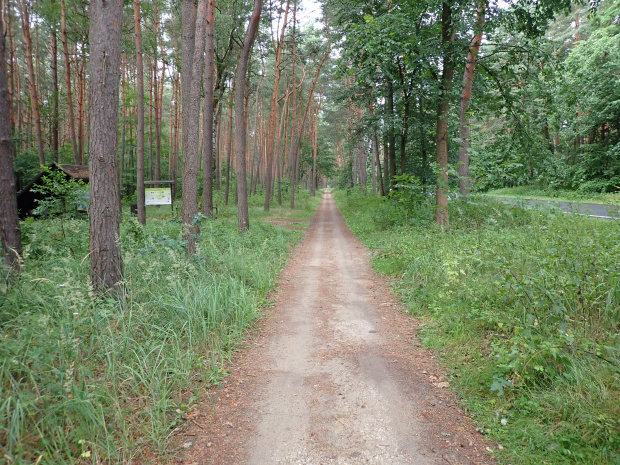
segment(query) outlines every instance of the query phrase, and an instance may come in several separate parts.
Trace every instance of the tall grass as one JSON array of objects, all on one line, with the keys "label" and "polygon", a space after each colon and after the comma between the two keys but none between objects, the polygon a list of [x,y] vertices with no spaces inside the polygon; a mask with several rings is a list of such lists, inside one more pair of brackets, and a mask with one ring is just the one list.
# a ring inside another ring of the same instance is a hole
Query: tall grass
[{"label": "tall grass", "polygon": [[484,432],[503,445],[503,450],[495,451],[502,463],[523,464],[619,464],[620,459],[620,227],[618,223],[555,213],[543,209],[527,210],[486,199],[467,203],[455,202],[450,205],[451,230],[444,232],[431,223],[432,205],[423,203],[414,214],[405,215],[394,203],[338,192],[336,198],[350,226],[374,252],[374,264],[382,272],[392,277],[395,289],[414,314],[422,320],[422,341],[443,356],[444,363],[453,376],[452,382]]},{"label": "tall grass", "polygon": [[[148,451],[164,454],[168,438],[199,400],[206,386],[219,382],[224,373],[223,363],[244,332],[257,317],[276,276],[301,233],[270,225],[258,210],[253,208],[250,232],[238,233],[233,206],[221,209],[219,220],[203,220],[197,254],[189,259],[185,256],[178,219],[170,217],[170,210],[150,209],[146,229],[129,216],[124,219],[121,234],[127,295],[126,301],[92,299],[88,278],[88,223],[86,219],[64,220],[64,237],[57,219],[24,222],[25,259],[22,275],[5,283],[0,300],[0,462],[25,464],[122,463],[145,458]],[[318,202],[305,196],[306,209],[295,212],[310,217]]]}]

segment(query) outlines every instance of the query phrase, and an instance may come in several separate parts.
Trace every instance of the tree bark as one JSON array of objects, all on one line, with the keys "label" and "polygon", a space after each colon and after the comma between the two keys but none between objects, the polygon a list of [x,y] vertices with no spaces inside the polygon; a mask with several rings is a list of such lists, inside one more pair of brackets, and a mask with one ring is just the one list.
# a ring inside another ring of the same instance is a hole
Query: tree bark
[{"label": "tree bark", "polygon": [[30,20],[28,6],[24,0],[19,0],[18,4],[20,12],[22,28],[22,34],[26,51],[26,60],[28,71],[28,79],[35,133],[35,141],[40,165],[45,165],[45,157],[43,147],[42,131],[41,126],[37,84],[33,56],[31,33],[30,32]]},{"label": "tree bark", "polygon": [[73,105],[71,83],[71,63],[68,48],[66,25],[66,13],[65,2],[64,0],[60,0],[61,10],[61,32],[65,62],[67,100],[68,106],[67,110],[68,114],[68,119],[69,129],[72,146],[73,158],[74,164],[80,164],[75,128],[74,112]]},{"label": "tree bark", "polygon": [[[16,185],[13,168],[13,155],[14,149],[12,141],[12,126],[10,118],[10,113],[11,104],[9,92],[8,75],[6,60],[0,58],[0,237],[2,248],[2,257],[4,262],[15,271],[19,270],[20,257],[22,253],[21,237],[16,196]],[[5,57],[5,28],[3,15],[0,15],[0,57]]]},{"label": "tree bark", "polygon": [[192,254],[196,252],[196,235],[199,231],[197,225],[192,223],[198,211],[198,194],[199,146],[200,139],[199,124],[201,90],[206,34],[207,0],[199,0],[197,10],[195,25],[195,36],[192,61],[191,81],[189,87],[189,98],[185,102],[188,106],[184,115],[187,119],[183,121],[184,144],[183,151],[183,166],[182,217],[184,232],[184,237],[187,242],[187,253]]},{"label": "tree bark", "polygon": [[246,79],[249,59],[259,25],[263,0],[254,0],[254,4],[250,20],[247,27],[242,49],[240,53],[237,65],[237,70],[235,78],[235,131],[236,135],[235,140],[235,150],[237,166],[236,169],[238,209],[238,227],[241,232],[249,229],[249,220],[247,186],[246,171],[246,119],[245,115],[246,111],[244,103],[245,99]]},{"label": "tree bark", "polygon": [[138,220],[142,225],[146,224],[145,193],[145,187],[144,178],[145,172],[144,153],[145,131],[144,124],[145,120],[144,109],[144,77],[143,54],[143,49],[141,27],[141,21],[140,0],[134,0],[133,4],[134,8],[134,23],[136,54],[137,92],[137,189],[137,208]]},{"label": "tree bark", "polygon": [[455,38],[455,33],[452,22],[452,6],[444,1],[442,12],[442,41],[444,49],[443,60],[443,68],[440,86],[440,98],[437,111],[436,152],[437,164],[440,170],[436,185],[436,210],[435,221],[445,229],[449,228],[449,219],[447,198],[448,180],[448,124],[450,96],[455,64],[453,46]]},{"label": "tree bark", "polygon": [[277,42],[276,51],[273,89],[271,97],[270,110],[268,126],[268,144],[266,150],[265,183],[266,184],[265,195],[264,210],[268,212],[272,198],[273,180],[273,168],[274,152],[276,133],[276,118],[278,103],[277,97],[281,72],[280,67],[285,32],[287,24],[288,13],[291,0],[287,0],[281,32]]},{"label": "tree bark", "polygon": [[311,174],[311,180],[310,191],[312,196],[314,197],[316,188],[317,172],[317,165],[318,143],[318,125],[319,113],[322,101],[322,94],[319,90],[319,100],[317,104],[315,116],[314,121],[314,133],[313,162]]},{"label": "tree bark", "polygon": [[112,290],[121,291],[123,271],[120,242],[120,194],[117,163],[119,90],[121,63],[121,47],[123,4],[122,0],[92,0],[90,4],[90,87],[89,91],[90,113],[89,161],[90,181],[90,204],[89,208],[90,228],[90,273],[92,285],[97,292]]},{"label": "tree bark", "polygon": [[203,201],[203,213],[208,217],[212,217],[213,213],[213,197],[214,161],[214,81],[215,65],[214,61],[215,53],[215,0],[207,0],[206,48],[205,77],[205,97],[203,115],[203,142],[204,152]]},{"label": "tree bark", "polygon": [[460,142],[458,171],[459,177],[459,187],[461,198],[465,201],[470,191],[469,165],[470,129],[470,123],[468,115],[471,100],[475,69],[478,55],[482,40],[485,21],[485,11],[486,5],[484,1],[478,5],[475,26],[475,34],[472,40],[467,56],[466,64],[463,79],[463,87],[460,105],[460,115],[459,134]]},{"label": "tree bark", "polygon": [[[57,33],[54,25],[52,28],[50,35],[50,65],[52,77],[52,110],[51,133],[51,148],[54,158],[60,162],[59,151],[59,97],[58,74],[58,61],[57,38]],[[56,0],[52,0],[54,4]]]},{"label": "tree bark", "polygon": [[390,186],[394,189],[395,185],[394,177],[396,176],[396,158],[394,118],[394,99],[392,82],[388,81],[387,84],[387,111],[389,120],[388,127],[389,170],[385,170],[389,173]]},{"label": "tree bark", "polygon": [[298,137],[297,112],[297,101],[296,78],[296,63],[297,59],[296,44],[296,23],[297,1],[293,1],[293,18],[292,41],[292,95],[291,106],[292,110],[291,115],[291,144],[289,148],[290,151],[288,161],[290,173],[290,187],[291,191],[290,196],[290,204],[291,208],[295,208],[295,172],[294,151],[293,146]]}]

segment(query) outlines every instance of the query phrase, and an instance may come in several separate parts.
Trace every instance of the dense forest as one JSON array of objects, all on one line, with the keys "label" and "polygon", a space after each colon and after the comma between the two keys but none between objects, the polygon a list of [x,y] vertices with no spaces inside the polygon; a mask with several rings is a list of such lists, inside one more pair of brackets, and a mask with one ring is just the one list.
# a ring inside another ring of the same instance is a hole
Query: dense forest
[{"label": "dense forest", "polygon": [[[470,195],[504,187],[538,186],[587,194],[620,192],[620,2],[554,0],[476,1],[326,0],[319,4],[294,0],[133,0],[2,0],[0,4],[0,224],[2,247],[0,325],[8,324],[6,360],[31,349],[25,333],[59,351],[30,355],[65,376],[88,381],[101,375],[96,368],[74,369],[69,359],[83,355],[68,335],[99,327],[122,329],[130,339],[133,306],[143,312],[144,340],[173,340],[166,318],[144,309],[165,307],[171,313],[192,307],[180,297],[174,278],[207,297],[196,276],[214,272],[213,287],[235,301],[234,314],[214,323],[227,341],[227,320],[252,320],[237,307],[258,308],[294,236],[250,223],[249,209],[261,209],[261,216],[284,205],[307,215],[318,188],[342,187],[364,198],[385,197],[405,205],[407,219],[421,199],[433,202],[432,219],[445,231],[451,227],[448,201],[467,212]],[[19,406],[17,394],[0,403],[0,437],[11,443],[2,452],[33,461],[46,446],[50,464],[81,455],[84,437],[56,435],[55,428],[69,429],[73,417],[43,425],[47,406],[39,406],[37,375],[32,375],[27,408]],[[101,454],[123,462],[136,434],[132,421],[110,399],[126,388],[110,380],[106,410],[85,412],[94,418],[84,435],[112,417],[124,427],[94,440]],[[163,220],[159,210],[146,214],[145,187],[171,187],[175,218]],[[195,345],[210,348],[212,327],[202,327],[200,309],[191,317],[174,313],[204,337],[189,344],[179,336],[177,354],[163,359],[184,358]],[[74,212],[84,202],[83,183],[55,175],[54,166],[87,167],[90,190],[88,216]],[[16,197],[42,174],[47,185],[36,187],[50,197],[30,212],[19,208]],[[58,329],[63,335],[56,347],[57,335],[35,336],[50,321],[36,313],[47,314],[55,298],[68,306]],[[25,360],[18,368],[0,369],[1,388],[16,393],[18,374],[46,372]],[[170,429],[170,405],[148,411],[153,423],[161,426],[148,445],[156,448]],[[91,354],[118,343],[112,332],[91,343]],[[92,309],[91,328],[84,330],[73,318],[82,307]],[[42,427],[41,440],[23,435],[29,421]],[[183,388],[188,375],[164,372]],[[247,259],[273,268],[260,271]],[[126,361],[127,378],[138,376]],[[57,393],[70,391],[57,379]],[[190,355],[186,374],[197,365]],[[236,214],[236,228],[224,222]],[[72,260],[69,272],[57,264]],[[224,227],[211,220],[219,214]]]}]

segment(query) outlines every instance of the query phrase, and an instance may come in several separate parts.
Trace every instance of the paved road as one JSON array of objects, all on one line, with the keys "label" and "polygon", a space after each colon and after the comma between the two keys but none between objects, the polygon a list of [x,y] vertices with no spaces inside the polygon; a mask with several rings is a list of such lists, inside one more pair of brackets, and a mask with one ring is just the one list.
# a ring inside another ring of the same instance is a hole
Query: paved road
[{"label": "paved road", "polygon": [[449,383],[436,366],[431,354],[419,345],[414,321],[402,311],[383,280],[370,268],[368,251],[348,230],[330,192],[326,193],[303,239],[280,278],[275,304],[260,333],[233,363],[225,384],[192,416],[187,429],[179,433],[181,445],[179,459],[185,464],[250,465],[403,465],[490,464],[485,442],[447,389]]},{"label": "paved road", "polygon": [[531,205],[541,205],[553,208],[558,208],[567,213],[583,215],[596,218],[607,219],[620,219],[620,207],[612,205],[589,203],[585,203],[561,201],[553,201],[538,199],[531,199],[493,196],[493,198],[513,204],[528,203]]}]

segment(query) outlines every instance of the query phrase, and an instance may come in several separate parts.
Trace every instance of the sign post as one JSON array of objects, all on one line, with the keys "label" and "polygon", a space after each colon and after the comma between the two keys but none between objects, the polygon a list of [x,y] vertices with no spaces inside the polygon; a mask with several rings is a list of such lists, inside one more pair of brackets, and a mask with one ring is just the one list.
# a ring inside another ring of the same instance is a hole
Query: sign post
[{"label": "sign post", "polygon": [[145,185],[157,185],[168,184],[170,187],[149,187],[145,188],[145,205],[171,205],[172,212],[174,210],[172,192],[172,187],[176,185],[175,181],[145,181]]}]

